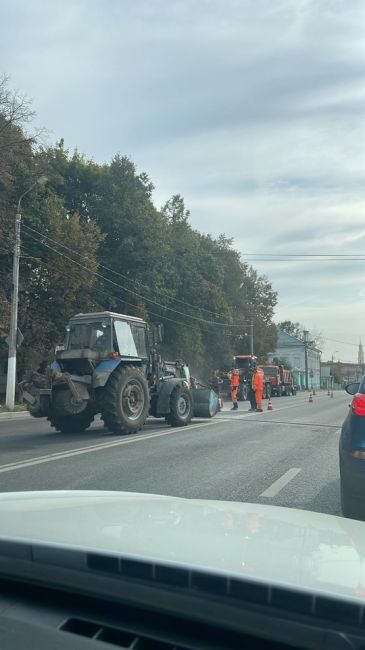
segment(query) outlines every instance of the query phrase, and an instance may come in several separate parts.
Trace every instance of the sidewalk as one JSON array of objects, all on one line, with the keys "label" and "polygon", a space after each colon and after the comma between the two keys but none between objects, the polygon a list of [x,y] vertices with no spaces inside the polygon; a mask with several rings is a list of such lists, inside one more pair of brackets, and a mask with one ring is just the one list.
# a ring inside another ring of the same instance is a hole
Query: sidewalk
[{"label": "sidewalk", "polygon": [[10,411],[8,412],[1,412],[0,415],[0,423],[2,420],[21,419],[25,419],[29,417],[30,417],[30,413],[27,411]]}]

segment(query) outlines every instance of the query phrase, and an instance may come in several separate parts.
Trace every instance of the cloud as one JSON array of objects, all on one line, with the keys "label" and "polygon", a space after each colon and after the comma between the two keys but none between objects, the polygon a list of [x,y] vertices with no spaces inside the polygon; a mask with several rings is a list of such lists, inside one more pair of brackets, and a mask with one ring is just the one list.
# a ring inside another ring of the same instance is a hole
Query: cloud
[{"label": "cloud", "polygon": [[[257,0],[253,2],[209,0],[138,0],[64,0],[61,4],[37,0],[3,0],[0,30],[0,58],[14,85],[33,97],[38,123],[50,129],[53,139],[63,137],[70,148],[75,146],[98,161],[109,160],[117,151],[131,156],[140,170],[148,171],[156,187],[154,199],[158,207],[175,192],[184,196],[194,227],[216,235],[225,231],[241,252],[361,253],[365,236],[363,229],[365,207],[364,176],[364,114],[365,93],[363,79],[365,44],[363,37],[365,10],[364,0],[275,0]],[[362,263],[270,263],[255,261],[254,266],[266,273],[279,293],[278,316],[301,321],[329,332],[336,326],[340,337],[357,339],[365,323],[362,314]]]}]

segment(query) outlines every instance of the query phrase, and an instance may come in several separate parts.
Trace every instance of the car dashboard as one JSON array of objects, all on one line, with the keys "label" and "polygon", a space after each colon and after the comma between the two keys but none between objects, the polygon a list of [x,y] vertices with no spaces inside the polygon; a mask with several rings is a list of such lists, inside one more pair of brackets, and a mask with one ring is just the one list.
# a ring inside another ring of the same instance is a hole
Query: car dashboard
[{"label": "car dashboard", "polygon": [[224,650],[261,648],[265,650],[303,648],[340,650],[344,648],[363,648],[365,641],[365,615],[363,606],[352,600],[346,601],[254,581],[167,563],[146,561],[111,553],[107,554],[71,547],[2,538],[0,545],[0,650],[16,650],[29,647],[38,649],[113,650],[112,648],[138,650]]}]

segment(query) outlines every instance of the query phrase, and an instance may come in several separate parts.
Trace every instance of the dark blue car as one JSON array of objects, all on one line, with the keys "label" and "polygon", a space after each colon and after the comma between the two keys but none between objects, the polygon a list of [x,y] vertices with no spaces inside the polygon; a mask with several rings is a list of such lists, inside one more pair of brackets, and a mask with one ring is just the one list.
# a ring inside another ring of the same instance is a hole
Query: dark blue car
[{"label": "dark blue car", "polygon": [[340,437],[339,451],[341,493],[341,503],[344,516],[355,519],[365,520],[365,375],[359,383],[353,383],[346,386],[346,391],[353,397],[348,414],[343,424]]}]

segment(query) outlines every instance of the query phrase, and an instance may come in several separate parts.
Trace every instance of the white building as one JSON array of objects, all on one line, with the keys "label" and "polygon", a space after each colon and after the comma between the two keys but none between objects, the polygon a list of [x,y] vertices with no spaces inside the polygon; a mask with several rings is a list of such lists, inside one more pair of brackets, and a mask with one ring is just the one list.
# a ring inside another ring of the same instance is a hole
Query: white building
[{"label": "white building", "polygon": [[321,371],[320,366],[321,352],[308,342],[306,345],[305,341],[288,334],[285,331],[278,329],[278,338],[276,351],[268,354],[268,361],[271,363],[275,357],[286,360],[291,367],[297,384],[303,388],[306,386],[305,373],[305,366],[306,346],[307,344],[308,373],[308,388],[320,388],[320,375]]}]

